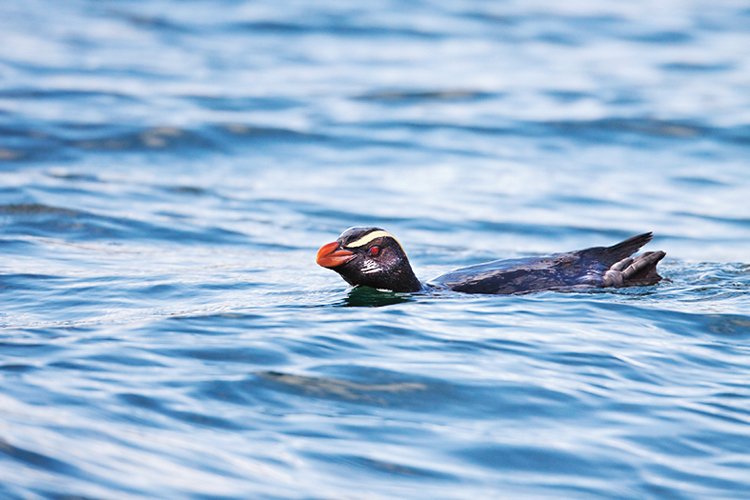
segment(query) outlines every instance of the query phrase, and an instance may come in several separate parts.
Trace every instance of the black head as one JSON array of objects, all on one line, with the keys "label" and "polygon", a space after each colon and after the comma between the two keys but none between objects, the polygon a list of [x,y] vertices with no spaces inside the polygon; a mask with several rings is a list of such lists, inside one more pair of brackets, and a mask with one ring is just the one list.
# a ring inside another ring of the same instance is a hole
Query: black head
[{"label": "black head", "polygon": [[383,229],[374,227],[352,227],[341,234],[336,241],[325,245],[320,248],[317,255],[317,263],[338,273],[351,285],[359,285],[399,292],[410,292],[419,291],[422,287],[411,267],[405,252],[396,238]]}]

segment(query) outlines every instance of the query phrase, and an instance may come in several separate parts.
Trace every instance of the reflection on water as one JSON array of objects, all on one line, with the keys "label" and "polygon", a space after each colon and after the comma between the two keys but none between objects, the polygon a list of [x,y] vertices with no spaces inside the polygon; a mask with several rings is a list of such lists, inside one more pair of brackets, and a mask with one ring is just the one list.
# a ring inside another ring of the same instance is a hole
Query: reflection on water
[{"label": "reflection on water", "polygon": [[317,377],[311,377],[288,374],[277,372],[266,372],[258,374],[262,378],[292,389],[296,389],[308,396],[315,397],[331,397],[355,401],[359,400],[364,401],[378,402],[377,394],[384,393],[406,393],[428,389],[424,384],[416,383],[396,383],[374,384],[360,383]]},{"label": "reflection on water", "polygon": [[411,294],[391,292],[392,291],[379,290],[368,287],[353,287],[348,291],[346,296],[343,300],[343,305],[347,307],[380,307],[402,303],[414,300],[413,295]]}]

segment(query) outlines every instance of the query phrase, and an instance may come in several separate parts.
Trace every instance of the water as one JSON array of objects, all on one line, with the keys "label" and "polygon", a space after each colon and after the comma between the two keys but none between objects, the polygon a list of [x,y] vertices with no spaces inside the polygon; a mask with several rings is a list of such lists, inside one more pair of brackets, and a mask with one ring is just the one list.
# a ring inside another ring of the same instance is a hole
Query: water
[{"label": "water", "polygon": [[[750,79],[750,11],[743,1],[578,2],[311,2],[29,0],[0,2],[0,497],[285,497],[370,498],[603,497],[738,498],[750,496]],[[573,294],[543,293],[523,296],[401,295],[348,289],[338,276],[313,264],[317,248],[352,225],[381,225],[401,238],[421,279],[480,261],[605,245],[650,229],[657,235],[650,247],[668,252],[660,268],[669,281],[652,288]]]}]

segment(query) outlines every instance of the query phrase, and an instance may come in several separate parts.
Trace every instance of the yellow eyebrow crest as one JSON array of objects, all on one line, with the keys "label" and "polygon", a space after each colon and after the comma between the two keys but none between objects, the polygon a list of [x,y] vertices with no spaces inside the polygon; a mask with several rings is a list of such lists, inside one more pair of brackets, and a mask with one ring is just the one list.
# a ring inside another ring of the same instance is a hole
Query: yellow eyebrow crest
[{"label": "yellow eyebrow crest", "polygon": [[354,248],[363,246],[369,243],[375,239],[382,237],[388,237],[392,238],[398,242],[398,240],[392,235],[386,231],[382,230],[377,230],[371,232],[352,242],[344,246],[347,248]]}]

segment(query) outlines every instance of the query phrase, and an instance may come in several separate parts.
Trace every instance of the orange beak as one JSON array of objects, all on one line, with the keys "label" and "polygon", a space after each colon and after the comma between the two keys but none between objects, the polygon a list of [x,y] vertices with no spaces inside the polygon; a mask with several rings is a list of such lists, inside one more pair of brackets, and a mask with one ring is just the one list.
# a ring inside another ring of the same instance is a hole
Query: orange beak
[{"label": "orange beak", "polygon": [[339,242],[332,242],[322,246],[318,251],[316,261],[318,265],[327,268],[333,268],[345,264],[354,258],[353,252],[343,249],[339,249]]}]

